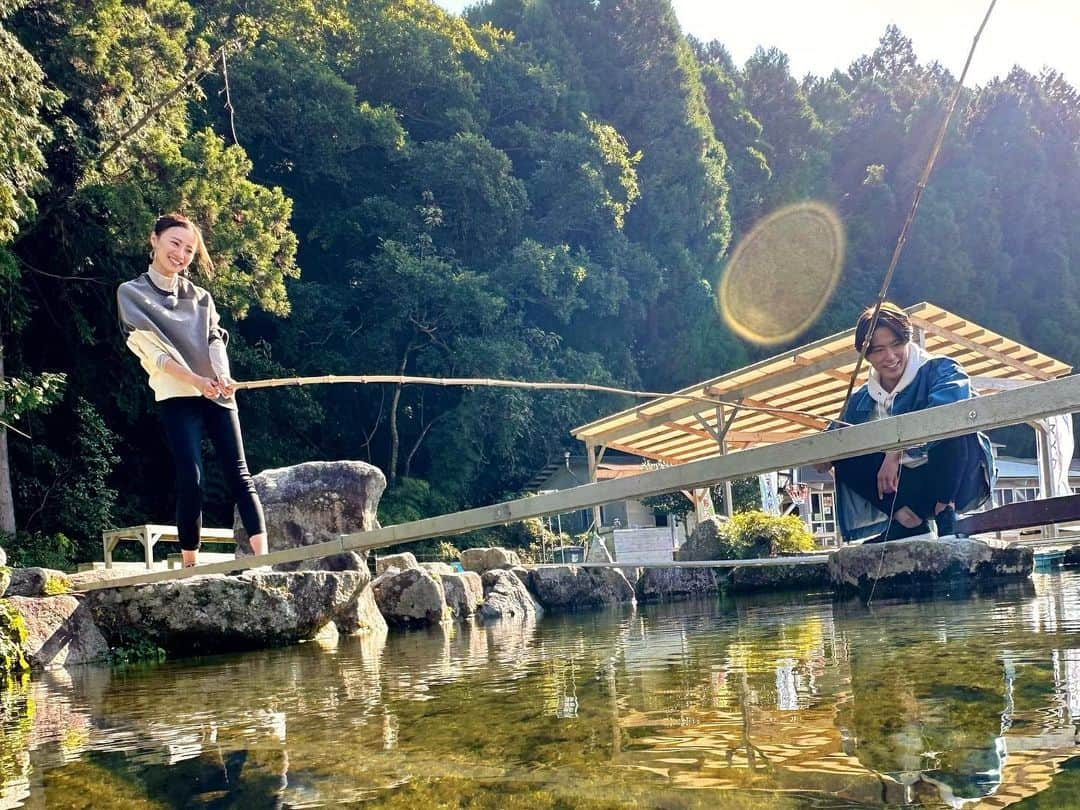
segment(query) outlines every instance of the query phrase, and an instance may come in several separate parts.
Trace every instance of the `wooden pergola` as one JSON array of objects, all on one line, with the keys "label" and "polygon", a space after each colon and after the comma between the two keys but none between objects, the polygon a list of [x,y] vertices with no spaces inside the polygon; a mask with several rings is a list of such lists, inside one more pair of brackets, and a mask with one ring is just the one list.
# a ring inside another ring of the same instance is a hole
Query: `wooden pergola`
[{"label": "wooden pergola", "polygon": [[[592,474],[607,447],[667,464],[676,465],[750,448],[782,442],[820,432],[837,417],[859,354],[853,347],[854,329],[850,329],[572,429],[571,433],[585,444]],[[906,308],[915,329],[914,340],[932,354],[949,356],[959,362],[971,376],[974,388],[981,393],[1020,387],[1070,374],[1071,366],[941,308],[925,302]],[[715,398],[737,406],[715,405],[686,397]],[[750,408],[781,409],[766,412]]]}]

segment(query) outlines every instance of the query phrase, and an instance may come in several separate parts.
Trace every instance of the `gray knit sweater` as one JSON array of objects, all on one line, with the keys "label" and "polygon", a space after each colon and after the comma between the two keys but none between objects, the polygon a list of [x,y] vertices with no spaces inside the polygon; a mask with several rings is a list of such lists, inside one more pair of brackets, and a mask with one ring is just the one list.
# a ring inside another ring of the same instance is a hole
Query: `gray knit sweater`
[{"label": "gray knit sweater", "polygon": [[[164,372],[163,367],[166,358],[170,358],[195,374],[211,378],[230,375],[225,350],[228,338],[227,332],[220,327],[218,314],[210,293],[183,276],[178,277],[174,294],[153,285],[148,274],[144,273],[137,278],[120,285],[117,291],[119,317],[129,347],[141,360],[157,400],[183,396],[201,396],[199,389]],[[231,397],[213,400],[224,407],[235,409],[235,399]]]}]

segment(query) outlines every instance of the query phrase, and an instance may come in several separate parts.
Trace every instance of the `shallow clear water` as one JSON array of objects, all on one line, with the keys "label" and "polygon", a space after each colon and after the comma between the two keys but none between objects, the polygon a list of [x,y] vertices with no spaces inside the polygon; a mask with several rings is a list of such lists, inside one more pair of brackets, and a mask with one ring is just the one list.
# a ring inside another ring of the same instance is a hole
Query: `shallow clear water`
[{"label": "shallow clear water", "polygon": [[679,603],[546,618],[537,625],[505,624],[392,634],[384,641],[362,639],[121,669],[89,667],[44,676],[25,687],[0,693],[0,807],[307,807],[360,804],[391,807],[590,808],[638,807],[837,808],[890,806],[1059,808],[1080,806],[1080,657],[1080,575],[1051,574],[982,595],[921,601],[835,602],[823,595]]}]

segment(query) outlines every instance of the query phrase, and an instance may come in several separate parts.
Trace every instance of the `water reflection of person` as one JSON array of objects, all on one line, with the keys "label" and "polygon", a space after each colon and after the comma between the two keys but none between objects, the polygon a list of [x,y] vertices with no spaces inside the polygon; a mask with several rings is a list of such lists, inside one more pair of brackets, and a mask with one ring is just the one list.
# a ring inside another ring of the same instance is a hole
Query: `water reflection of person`
[{"label": "water reflection of person", "polygon": [[993,794],[1000,786],[1005,752],[1002,736],[1002,711],[1008,704],[1008,685],[1001,661],[974,648],[943,661],[934,639],[907,641],[904,646],[883,646],[870,650],[851,649],[852,710],[849,717],[854,745],[852,752],[865,767],[888,776],[908,787],[910,793],[928,793],[952,806]]},{"label": "water reflection of person", "polygon": [[207,750],[200,756],[167,766],[148,769],[145,776],[148,790],[151,796],[164,796],[176,801],[176,806],[196,806],[207,808],[281,808],[285,806],[285,792],[288,785],[288,755],[286,749],[260,748],[225,750]]}]

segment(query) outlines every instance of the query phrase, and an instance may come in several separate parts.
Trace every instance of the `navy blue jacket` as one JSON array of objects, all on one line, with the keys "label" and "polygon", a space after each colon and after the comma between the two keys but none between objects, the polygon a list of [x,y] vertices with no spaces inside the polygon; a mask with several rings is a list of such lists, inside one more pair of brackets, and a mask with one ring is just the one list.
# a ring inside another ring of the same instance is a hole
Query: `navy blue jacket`
[{"label": "navy blue jacket", "polygon": [[[932,356],[919,370],[910,384],[895,396],[890,415],[895,416],[968,399],[976,396],[971,390],[969,377],[960,365],[948,357]],[[885,531],[888,517],[868,501],[838,482],[837,487],[837,516],[840,533],[845,540],[861,539]],[[979,432],[977,436],[982,452],[980,463],[969,471],[958,492],[956,507],[958,513],[971,511],[983,505],[990,497],[996,476],[992,450],[988,438]],[[852,396],[840,419],[851,424],[861,424],[873,420],[877,403],[872,399],[865,383]],[[909,456],[925,455],[932,442],[918,447],[904,448]]]}]

